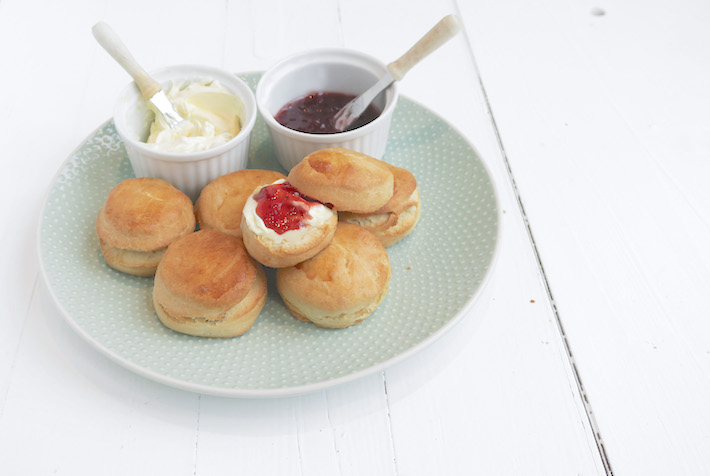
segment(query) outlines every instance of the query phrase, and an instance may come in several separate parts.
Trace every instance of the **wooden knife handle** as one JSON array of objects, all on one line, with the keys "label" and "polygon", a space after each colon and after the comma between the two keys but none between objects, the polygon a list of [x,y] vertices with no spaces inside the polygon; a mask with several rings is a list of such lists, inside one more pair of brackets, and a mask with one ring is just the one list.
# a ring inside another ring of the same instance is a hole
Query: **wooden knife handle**
[{"label": "wooden knife handle", "polygon": [[448,15],[441,20],[403,55],[399,58],[388,65],[387,68],[392,75],[397,80],[401,80],[408,71],[421,60],[437,49],[455,35],[460,30],[460,22],[457,16],[453,15]]},{"label": "wooden knife handle", "polygon": [[146,99],[150,99],[158,92],[162,90],[161,85],[146,72],[134,58],[126,47],[109,25],[103,22],[97,22],[92,29],[92,33],[97,41],[123,68],[133,78],[142,94]]}]

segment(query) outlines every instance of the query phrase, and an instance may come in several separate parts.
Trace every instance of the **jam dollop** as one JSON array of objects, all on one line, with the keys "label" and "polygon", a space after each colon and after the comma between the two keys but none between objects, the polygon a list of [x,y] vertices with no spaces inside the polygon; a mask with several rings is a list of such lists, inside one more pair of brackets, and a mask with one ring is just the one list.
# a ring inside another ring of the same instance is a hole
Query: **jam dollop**
[{"label": "jam dollop", "polygon": [[263,220],[265,226],[273,230],[278,234],[282,234],[290,230],[296,230],[302,227],[312,216],[308,213],[312,205],[321,203],[302,195],[297,189],[287,182],[266,185],[254,195],[254,199],[257,203],[256,210],[257,215]]},{"label": "jam dollop", "polygon": [[[334,117],[337,112],[355,97],[355,95],[335,92],[312,92],[306,96],[292,101],[283,106],[275,116],[276,121],[288,128],[302,132],[320,134],[325,134],[341,132],[336,130]],[[363,126],[377,118],[382,113],[372,102],[359,118],[350,125],[346,130],[352,130]]]}]

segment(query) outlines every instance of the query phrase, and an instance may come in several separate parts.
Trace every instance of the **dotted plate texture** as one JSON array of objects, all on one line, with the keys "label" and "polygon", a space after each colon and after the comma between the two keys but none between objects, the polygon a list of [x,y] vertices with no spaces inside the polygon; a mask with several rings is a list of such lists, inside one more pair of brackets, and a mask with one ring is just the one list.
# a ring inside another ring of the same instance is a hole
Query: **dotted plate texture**
[{"label": "dotted plate texture", "polygon": [[[39,250],[41,267],[51,295],[70,326],[105,355],[137,373],[163,383],[196,392],[228,396],[280,396],[321,389],[383,369],[424,347],[451,327],[464,313],[490,270],[498,242],[499,213],[494,186],[475,150],[450,125],[428,110],[406,98],[401,98],[393,119],[385,160],[410,170],[417,178],[423,206],[420,224],[411,235],[388,249],[393,272],[389,293],[377,311],[360,324],[341,330],[323,329],[290,316],[276,290],[274,270],[268,270],[269,298],[255,325],[243,336],[230,339],[213,339],[188,336],[164,328],[151,307],[152,279],[127,275],[106,267],[95,232],[95,219],[110,190],[121,181],[134,176],[123,145],[111,120],[98,129],[63,163],[48,193],[39,225]],[[283,171],[275,158],[264,122],[259,118],[252,134],[249,167]],[[254,89],[260,72],[240,75]]]}]

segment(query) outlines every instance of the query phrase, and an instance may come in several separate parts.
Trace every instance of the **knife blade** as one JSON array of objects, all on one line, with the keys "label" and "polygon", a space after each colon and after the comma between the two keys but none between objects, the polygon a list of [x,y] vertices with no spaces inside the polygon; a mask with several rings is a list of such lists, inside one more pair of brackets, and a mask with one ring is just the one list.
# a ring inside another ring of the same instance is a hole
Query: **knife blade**
[{"label": "knife blade", "polygon": [[347,104],[334,116],[335,122],[335,130],[342,131],[348,128],[366,109],[370,104],[378,95],[392,84],[396,80],[389,71],[384,75],[373,85],[367,90],[359,96],[352,100]]}]

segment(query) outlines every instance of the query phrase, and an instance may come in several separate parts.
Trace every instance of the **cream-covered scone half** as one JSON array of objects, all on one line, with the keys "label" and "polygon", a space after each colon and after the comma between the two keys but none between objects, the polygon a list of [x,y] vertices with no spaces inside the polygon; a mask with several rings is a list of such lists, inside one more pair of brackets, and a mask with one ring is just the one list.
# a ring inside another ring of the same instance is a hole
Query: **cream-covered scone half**
[{"label": "cream-covered scone half", "polygon": [[242,335],[252,327],[265,304],[267,297],[267,284],[264,269],[250,258],[239,238],[211,229],[201,230],[177,240],[169,246],[157,269],[153,290],[153,307],[160,321],[167,327],[178,332],[195,336],[228,338]]},{"label": "cream-covered scone half", "polygon": [[188,196],[166,181],[155,178],[142,177],[124,180],[111,190],[97,217],[96,230],[102,252],[107,264],[114,269],[137,276],[152,276],[168,245],[180,237],[194,232],[196,223],[192,203]]},{"label": "cream-covered scone half", "polygon": [[241,224],[242,212],[247,199],[257,186],[270,184],[277,180],[287,178],[282,173],[270,170],[252,169],[243,169],[220,176],[203,188],[195,205],[195,212],[198,224],[201,229],[210,228],[216,229],[225,233],[241,237]]},{"label": "cream-covered scone half", "polygon": [[344,328],[361,322],[376,310],[387,294],[392,273],[387,251],[375,236],[364,228],[350,223],[340,222],[331,244],[325,249],[312,258],[294,266],[277,270],[276,282],[279,293],[289,311],[300,320],[312,322],[320,327],[335,328]]},{"label": "cream-covered scone half", "polygon": [[339,212],[339,220],[356,224],[364,227],[373,233],[385,247],[389,247],[411,233],[418,223],[421,212],[421,200],[416,180],[413,174],[405,169],[387,164],[394,176],[394,193],[391,199],[382,208],[370,213]]},{"label": "cream-covered scone half", "polygon": [[269,185],[257,187],[246,202],[242,214],[241,230],[245,247],[251,256],[263,265],[274,268],[280,268],[292,266],[312,257],[328,246],[333,237],[338,221],[337,213],[325,205],[304,195],[285,180],[278,180]]}]

